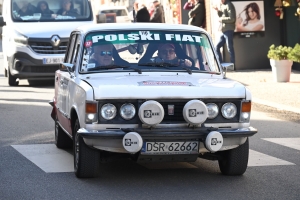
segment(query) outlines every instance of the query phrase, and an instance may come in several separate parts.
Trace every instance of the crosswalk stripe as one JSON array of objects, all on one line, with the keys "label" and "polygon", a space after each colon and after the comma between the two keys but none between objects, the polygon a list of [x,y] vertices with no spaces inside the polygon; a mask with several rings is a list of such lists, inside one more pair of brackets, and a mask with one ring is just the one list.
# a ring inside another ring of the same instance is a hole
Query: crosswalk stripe
[{"label": "crosswalk stripe", "polygon": [[15,149],[29,160],[39,167],[41,169],[47,173],[64,172],[72,172],[74,171],[73,160],[73,155],[63,150],[59,149],[53,144],[36,144],[32,145],[13,145],[11,146]]},{"label": "crosswalk stripe", "polygon": [[264,140],[275,143],[281,145],[291,148],[298,150],[300,150],[300,138],[261,138]]},{"label": "crosswalk stripe", "polygon": [[295,164],[284,160],[261,153],[250,149],[249,152],[249,154],[248,167],[263,166],[268,166],[285,165],[295,165]]},{"label": "crosswalk stripe", "polygon": [[[53,144],[34,144],[32,145],[12,145],[12,147],[29,160],[45,172],[47,173],[70,172],[74,172],[73,161],[73,155],[67,151],[59,149]],[[249,156],[248,167],[265,166],[290,165],[296,165],[290,162],[273,157],[250,149]],[[139,163],[140,165],[145,167],[149,169],[155,169],[194,168],[198,167],[194,165],[186,162],[180,162],[170,163],[167,162],[163,163]]]}]

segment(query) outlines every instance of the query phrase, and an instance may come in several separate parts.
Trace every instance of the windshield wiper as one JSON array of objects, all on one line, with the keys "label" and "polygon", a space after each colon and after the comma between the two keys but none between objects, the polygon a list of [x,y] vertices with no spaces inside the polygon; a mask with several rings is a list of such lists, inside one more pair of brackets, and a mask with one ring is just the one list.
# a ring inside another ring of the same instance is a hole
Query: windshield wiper
[{"label": "windshield wiper", "polygon": [[142,63],[138,64],[139,66],[143,65],[144,66],[162,67],[169,69],[169,67],[180,67],[180,68],[185,70],[189,73],[187,74],[192,74],[192,70],[187,67],[183,67],[178,64],[174,64],[167,62],[161,62],[157,63],[153,62],[148,62],[150,63]]},{"label": "windshield wiper", "polygon": [[139,63],[138,66],[146,66],[161,67],[177,67],[180,65],[176,64],[175,64],[167,62],[151,62],[147,63]]},{"label": "windshield wiper", "polygon": [[89,71],[103,69],[113,69],[122,68],[131,69],[139,73],[140,74],[142,73],[141,69],[135,68],[128,66],[119,65],[111,64],[113,65],[108,65],[98,66],[90,69]]}]

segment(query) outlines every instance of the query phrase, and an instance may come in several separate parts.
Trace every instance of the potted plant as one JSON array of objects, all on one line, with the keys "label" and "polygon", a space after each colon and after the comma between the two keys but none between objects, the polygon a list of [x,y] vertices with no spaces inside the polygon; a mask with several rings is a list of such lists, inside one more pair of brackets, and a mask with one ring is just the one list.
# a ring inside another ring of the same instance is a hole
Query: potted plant
[{"label": "potted plant", "polygon": [[300,62],[300,44],[297,43],[294,47],[290,52],[288,55],[288,59],[294,62]]},{"label": "potted plant", "polygon": [[275,46],[274,44],[270,46],[267,56],[270,60],[270,64],[272,68],[273,77],[274,81],[279,82],[289,82],[290,78],[291,69],[293,62],[294,61],[290,60],[290,53],[292,52],[293,48],[291,47],[279,45],[280,46]]}]

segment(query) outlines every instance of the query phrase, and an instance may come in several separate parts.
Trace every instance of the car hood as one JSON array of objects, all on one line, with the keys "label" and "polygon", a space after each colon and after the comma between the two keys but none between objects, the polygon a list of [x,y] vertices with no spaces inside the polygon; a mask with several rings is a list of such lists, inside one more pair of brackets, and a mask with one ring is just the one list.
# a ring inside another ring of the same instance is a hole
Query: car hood
[{"label": "car hood", "polygon": [[[49,38],[54,35],[57,35],[62,38],[68,38],[70,35],[71,31],[72,31],[79,26],[84,25],[88,23],[93,23],[91,22],[83,21],[77,22],[69,22],[63,21],[65,22],[30,22],[14,23],[14,29],[21,33],[22,34],[30,38]],[[34,28],[28,28],[31,27],[38,27],[38,29]]]},{"label": "car hood", "polygon": [[95,99],[99,100],[102,99],[171,99],[175,98],[180,99],[203,98],[245,98],[246,93],[245,88],[241,83],[228,79],[224,79],[219,76],[208,78],[203,77],[181,76],[143,76],[141,75],[137,76],[129,75],[127,76],[103,77],[91,77],[85,80],[93,87]]}]

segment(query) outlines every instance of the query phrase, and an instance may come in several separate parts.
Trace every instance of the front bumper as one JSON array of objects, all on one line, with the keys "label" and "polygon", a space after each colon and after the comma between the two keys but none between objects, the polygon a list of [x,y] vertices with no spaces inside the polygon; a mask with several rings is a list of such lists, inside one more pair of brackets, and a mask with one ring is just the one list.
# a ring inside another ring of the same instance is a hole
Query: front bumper
[{"label": "front bumper", "polygon": [[[193,129],[181,128],[172,129],[168,128],[162,128],[148,129],[142,128],[130,129],[108,130],[96,130],[90,131],[86,129],[82,128],[78,130],[78,134],[82,137],[87,145],[99,149],[107,151],[123,153],[129,153],[124,149],[122,141],[126,133],[132,132],[136,132],[142,137],[143,141],[177,141],[192,140],[196,140],[203,144],[208,134],[213,131],[217,131],[221,134],[224,139],[224,145],[223,150],[234,148],[240,145],[244,142],[246,138],[252,136],[257,133],[257,129],[250,127],[246,128],[230,129],[223,129],[202,127]],[[204,147],[200,152],[207,152]]]},{"label": "front bumper", "polygon": [[[13,76],[17,78],[24,79],[53,79],[55,75],[55,71],[59,69],[59,64],[43,64],[43,57],[40,58],[42,59],[37,59],[33,57],[29,54],[24,52],[18,52],[9,57],[8,58],[9,65],[10,67],[10,71]],[[48,55],[46,55],[46,57],[51,57]]]},{"label": "front bumper", "polygon": [[205,128],[186,129],[182,129],[178,128],[174,129],[159,128],[155,129],[141,129],[143,128],[132,129],[110,130],[106,130],[90,131],[83,128],[78,130],[78,134],[85,139],[123,139],[126,133],[131,132],[135,132],[139,133],[144,140],[168,140],[197,139],[205,139],[208,133],[212,131],[217,131],[221,133],[224,138],[233,137],[248,137],[252,136],[257,133],[257,129],[253,128],[254,127],[235,129],[223,129],[211,128],[203,127]]}]

